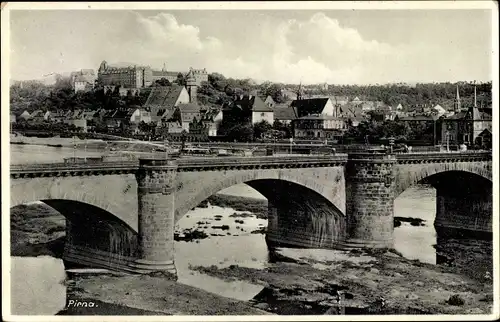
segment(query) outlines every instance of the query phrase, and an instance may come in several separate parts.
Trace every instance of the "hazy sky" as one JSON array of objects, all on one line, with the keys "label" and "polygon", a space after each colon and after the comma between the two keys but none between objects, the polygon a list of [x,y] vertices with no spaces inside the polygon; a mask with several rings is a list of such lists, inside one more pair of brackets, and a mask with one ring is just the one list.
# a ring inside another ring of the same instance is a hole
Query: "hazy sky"
[{"label": "hazy sky", "polygon": [[179,71],[206,67],[209,72],[219,72],[229,77],[299,83],[354,83],[421,82],[469,80],[491,81],[492,22],[491,11],[484,10],[349,10],[213,11],[174,10],[164,11],[45,10],[41,11],[11,11],[11,78],[18,80],[39,78],[54,71],[58,73],[87,68],[97,69],[103,59],[109,63],[130,62],[161,68],[164,62],[169,70]]}]

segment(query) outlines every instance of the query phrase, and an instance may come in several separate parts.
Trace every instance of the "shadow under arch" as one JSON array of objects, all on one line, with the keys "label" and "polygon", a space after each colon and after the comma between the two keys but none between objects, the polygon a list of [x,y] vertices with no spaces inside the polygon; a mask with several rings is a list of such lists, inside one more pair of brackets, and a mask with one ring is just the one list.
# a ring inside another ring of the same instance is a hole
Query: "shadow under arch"
[{"label": "shadow under arch", "polygon": [[453,164],[447,164],[447,167],[444,167],[440,164],[427,164],[416,171],[408,171],[403,168],[401,172],[397,175],[395,194],[395,198],[396,198],[407,189],[412,186],[425,181],[434,176],[453,172],[454,173],[467,173],[473,176],[477,176],[489,181],[492,183],[492,173],[491,168],[475,165],[468,165],[468,169],[465,170],[458,167],[458,165],[451,163]]},{"label": "shadow under arch", "polygon": [[[266,235],[266,240],[269,247],[285,247],[334,248],[337,243],[345,239],[346,229],[346,223],[345,216],[341,210],[336,207],[334,203],[318,192],[301,184],[284,179],[273,179],[255,179],[242,182],[259,192],[268,200],[268,227]],[[212,195],[235,184],[216,185],[211,189],[205,189],[189,203],[190,209],[196,206]],[[176,222],[186,214],[176,212]]]},{"label": "shadow under arch", "polygon": [[[493,183],[490,177],[484,172],[474,172],[466,170],[445,170],[435,172],[418,180],[415,184],[427,184],[433,187],[436,191],[436,210],[434,226],[438,235],[447,237],[472,236],[484,234],[488,235],[492,233],[492,228],[493,210],[492,206],[493,188]],[[403,191],[397,190],[396,199]]]},{"label": "shadow under arch", "polygon": [[45,199],[40,201],[52,208],[66,218],[66,236],[64,245],[63,260],[70,263],[82,265],[88,267],[110,268],[112,269],[116,268],[116,259],[125,261],[129,259],[137,256],[138,247],[137,234],[129,225],[114,215],[103,209],[93,205],[78,201],[63,199]]}]

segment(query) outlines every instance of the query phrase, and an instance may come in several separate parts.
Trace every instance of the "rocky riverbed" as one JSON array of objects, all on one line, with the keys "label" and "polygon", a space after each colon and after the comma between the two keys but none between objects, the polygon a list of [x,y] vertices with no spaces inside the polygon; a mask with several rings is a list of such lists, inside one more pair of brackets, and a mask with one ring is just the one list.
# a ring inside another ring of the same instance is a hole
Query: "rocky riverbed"
[{"label": "rocky riverbed", "polygon": [[[244,281],[261,286],[262,290],[250,301],[239,301],[221,296],[159,276],[139,276],[110,273],[86,274],[68,273],[67,283],[67,300],[93,302],[98,306],[90,308],[69,307],[59,314],[79,315],[110,314],[135,315],[204,315],[317,314],[486,314],[491,312],[493,305],[492,275],[491,250],[482,243],[469,247],[458,241],[449,241],[440,245],[439,253],[457,259],[448,265],[433,265],[406,259],[393,250],[356,250],[346,251],[294,249],[274,249],[269,254],[269,262],[263,267],[254,268],[238,265],[223,266],[197,265],[190,268],[193,272],[204,274],[228,281]],[[12,208],[11,214],[11,256],[32,256],[47,255],[60,258],[63,250],[65,218],[40,204]],[[178,230],[175,238],[180,242],[196,242],[206,238],[231,238],[240,234],[265,233],[266,226],[249,227],[246,222],[257,217],[265,219],[267,207],[266,201],[219,195],[208,199],[201,207],[216,204],[234,209],[233,213],[225,217],[215,214],[210,218],[193,219],[195,225],[188,230]],[[402,223],[408,222],[416,227],[428,224],[417,218],[395,218]],[[491,263],[484,266],[478,263]]]},{"label": "rocky riverbed", "polygon": [[370,250],[344,251],[293,249],[276,249],[281,258],[288,258],[287,262],[276,262],[263,270],[234,266],[222,269],[215,267],[194,267],[197,271],[229,280],[234,279],[245,280],[265,286],[263,293],[254,300],[254,306],[277,314],[303,314],[307,312],[314,314],[332,314],[338,306],[336,299],[338,290],[342,294],[341,305],[347,314],[489,314],[492,309],[492,287],[490,283],[474,280],[456,272],[453,268],[436,266],[406,259],[390,250]]}]

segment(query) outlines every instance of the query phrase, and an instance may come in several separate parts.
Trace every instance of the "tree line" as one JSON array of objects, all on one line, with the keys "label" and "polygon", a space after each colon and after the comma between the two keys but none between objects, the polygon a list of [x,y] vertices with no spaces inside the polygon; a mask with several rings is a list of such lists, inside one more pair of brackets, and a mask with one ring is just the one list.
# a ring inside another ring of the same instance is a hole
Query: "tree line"
[{"label": "tree line", "polygon": [[[10,87],[10,102],[12,111],[23,110],[33,111],[37,109],[48,110],[69,110],[79,108],[95,110],[102,108],[107,109],[115,109],[137,105],[141,106],[146,102],[150,88],[142,89],[140,93],[134,95],[130,93],[123,97],[119,96],[119,88],[106,92],[101,87],[89,92],[80,92],[74,93],[68,78],[59,78],[54,86],[46,86],[37,82],[23,82],[23,87],[16,83]],[[413,86],[406,84],[376,85],[331,85],[326,89],[319,86],[302,86],[305,95],[345,96],[351,99],[357,97],[361,100],[380,101],[394,107],[401,103],[404,107],[420,106],[440,104],[444,107],[452,106],[456,95],[456,87],[459,86],[462,106],[469,106],[473,104],[474,96],[474,84],[470,82],[450,83],[440,83],[418,84]],[[286,98],[282,95],[284,89],[295,91],[300,87],[296,84],[289,84],[266,82],[257,84],[250,79],[239,79],[227,78],[219,73],[212,73],[208,75],[208,81],[200,84],[197,93],[198,101],[203,105],[214,107],[219,107],[231,101],[234,95],[249,94],[269,95],[278,103],[285,102]],[[476,84],[478,106],[486,107],[492,107],[492,82]],[[168,86],[173,85],[168,80],[163,79],[156,82],[153,86]],[[185,85],[185,75],[179,74],[174,84]]]}]

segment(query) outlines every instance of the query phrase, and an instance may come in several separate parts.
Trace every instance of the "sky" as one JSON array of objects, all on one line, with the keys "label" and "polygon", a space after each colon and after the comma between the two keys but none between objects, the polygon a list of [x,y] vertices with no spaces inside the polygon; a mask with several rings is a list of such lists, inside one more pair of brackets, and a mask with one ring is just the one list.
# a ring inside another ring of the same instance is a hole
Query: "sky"
[{"label": "sky", "polygon": [[491,10],[309,10],[175,10],[153,11],[129,10],[10,10],[10,49],[11,80],[38,79],[47,74],[75,71],[84,68],[97,69],[103,59],[110,64],[128,62],[160,69],[165,65],[170,71],[186,71],[190,68],[206,68],[209,73],[217,72],[229,77],[288,83],[377,84],[401,82],[492,81],[492,23]]}]

